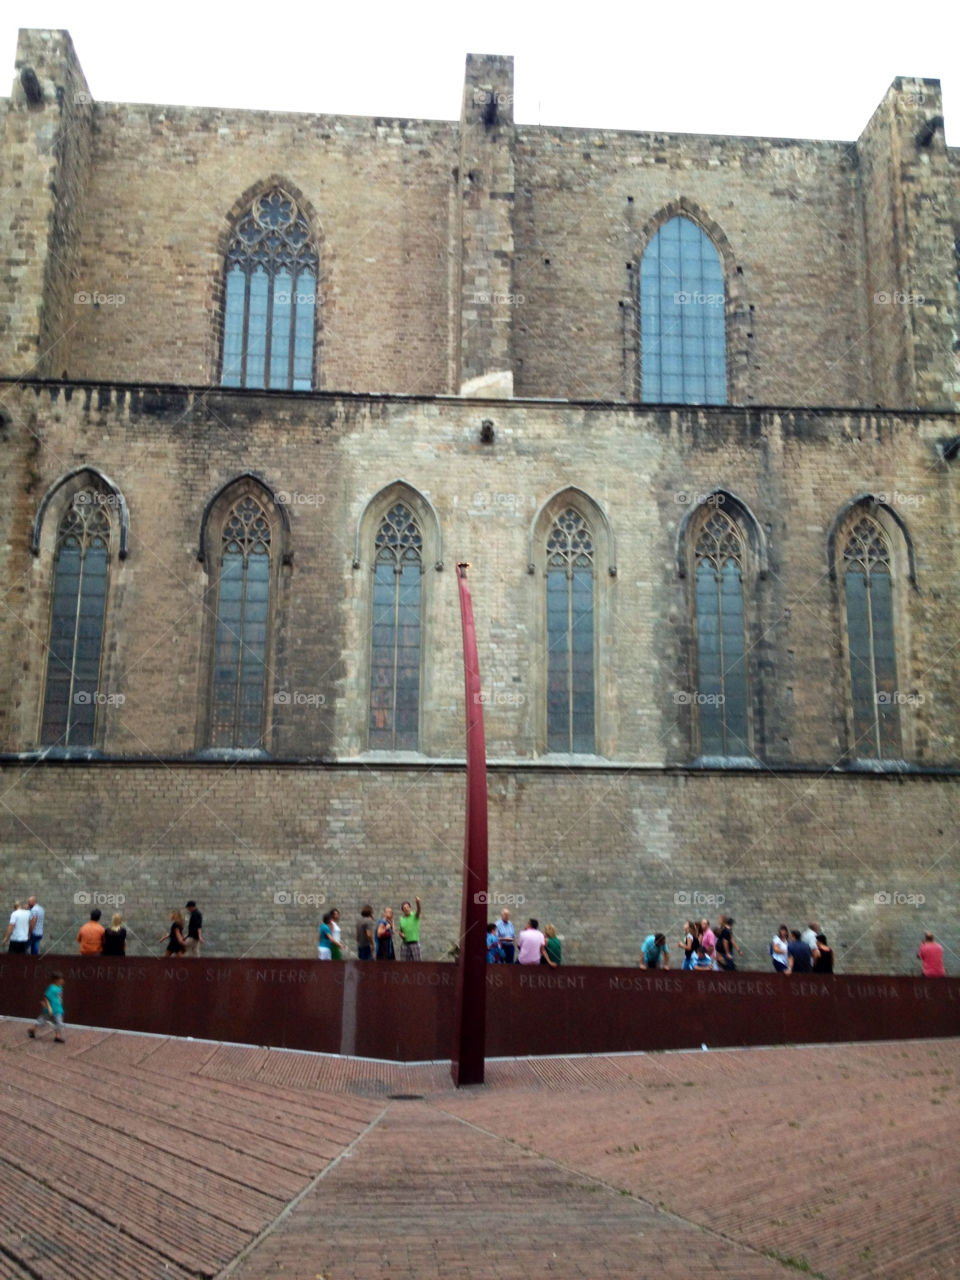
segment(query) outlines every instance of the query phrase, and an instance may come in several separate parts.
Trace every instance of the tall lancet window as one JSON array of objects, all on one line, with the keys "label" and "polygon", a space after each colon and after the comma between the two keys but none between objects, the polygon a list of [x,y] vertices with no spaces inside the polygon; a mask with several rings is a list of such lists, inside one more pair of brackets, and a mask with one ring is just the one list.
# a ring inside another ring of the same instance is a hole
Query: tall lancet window
[{"label": "tall lancet window", "polygon": [[372,649],[368,747],[372,749],[417,750],[419,746],[422,578],[422,534],[414,515],[404,503],[396,503],[387,512],[380,523],[375,542]]},{"label": "tall lancet window", "polygon": [[548,661],[547,728],[548,750],[567,753],[593,753],[595,749],[594,707],[595,695],[594,666],[594,543],[590,527],[581,513],[569,506],[554,520],[547,539],[546,590]]},{"label": "tall lancet window", "polygon": [[211,746],[231,748],[261,748],[265,729],[266,666],[271,574],[271,524],[263,506],[249,493],[232,504],[223,523],[220,537],[210,736]]},{"label": "tall lancet window", "polygon": [[745,548],[740,529],[732,518],[718,509],[710,509],[697,532],[694,553],[696,569],[697,709],[701,755],[741,757],[750,755],[748,703],[748,690],[743,591]]},{"label": "tall lancet window", "polygon": [[854,738],[852,755],[862,758],[900,758],[902,751],[897,685],[890,548],[880,522],[861,514],[848,533],[843,550],[843,565]]},{"label": "tall lancet window", "polygon": [[710,237],[688,217],[677,216],[663,224],[648,244],[642,258],[640,274],[641,397],[644,402],[702,404],[726,404],[725,286],[721,259]]},{"label": "tall lancet window", "polygon": [[227,386],[311,390],[313,385],[313,360],[319,256],[306,219],[293,198],[278,187],[258,198],[239,223],[226,257],[222,383]]},{"label": "tall lancet window", "polygon": [[75,494],[58,527],[42,735],[43,745],[87,747],[94,745],[98,707],[102,704],[99,683],[107,592],[111,526],[100,491],[85,488]]}]

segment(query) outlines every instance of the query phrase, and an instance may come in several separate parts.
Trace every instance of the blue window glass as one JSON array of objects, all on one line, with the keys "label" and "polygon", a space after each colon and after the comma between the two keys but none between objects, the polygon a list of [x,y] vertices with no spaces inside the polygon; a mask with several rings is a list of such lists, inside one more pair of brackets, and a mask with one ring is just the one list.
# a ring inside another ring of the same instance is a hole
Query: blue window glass
[{"label": "blue window glass", "polygon": [[373,593],[373,616],[368,744],[371,749],[417,750],[419,745],[419,714],[422,582],[422,536],[412,512],[402,503],[397,503],[385,515],[377,532]]},{"label": "blue window glass", "polygon": [[748,689],[743,596],[744,547],[737,524],[723,512],[714,510],[702,524],[695,546],[696,587],[697,688],[695,700],[702,756],[747,756],[751,754],[749,739]]},{"label": "blue window glass", "polygon": [[313,358],[316,312],[316,288],[319,260],[306,220],[291,197],[278,188],[259,198],[239,223],[226,261],[222,383],[228,386],[309,390],[313,388]]},{"label": "blue window glass", "polygon": [[641,395],[643,402],[726,404],[725,289],[721,259],[709,236],[690,219],[679,215],[662,225],[643,253],[640,274]]},{"label": "blue window glass", "polygon": [[893,597],[889,548],[883,529],[877,521],[865,515],[857,519],[846,540],[843,553],[847,635],[854,733],[853,756],[866,759],[898,759],[902,753],[894,632]]},{"label": "blue window glass", "polygon": [[212,688],[211,745],[232,748],[257,748],[263,743],[271,570],[271,531],[268,517],[259,503],[249,494],[236,502],[225,519],[221,537],[220,577],[218,581]]},{"label": "blue window glass", "polygon": [[41,743],[62,746],[93,746],[98,712],[104,698],[99,681],[107,590],[110,525],[99,491],[85,490],[75,494],[58,528]]},{"label": "blue window glass", "polygon": [[568,753],[593,753],[595,749],[594,614],[594,549],[591,530],[582,515],[572,507],[566,509],[553,523],[547,541],[546,608],[548,661],[547,680],[547,750]]}]

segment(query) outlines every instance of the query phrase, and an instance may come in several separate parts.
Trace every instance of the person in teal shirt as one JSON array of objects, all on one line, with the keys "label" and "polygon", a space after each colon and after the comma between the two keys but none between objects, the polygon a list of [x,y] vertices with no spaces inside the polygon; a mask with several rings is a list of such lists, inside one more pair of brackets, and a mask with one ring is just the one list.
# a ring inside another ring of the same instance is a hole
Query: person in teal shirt
[{"label": "person in teal shirt", "polygon": [[641,969],[650,969],[661,968],[665,970],[669,970],[669,962],[668,949],[664,933],[649,934],[643,943],[640,964]]},{"label": "person in teal shirt", "polygon": [[421,957],[419,938],[419,931],[421,911],[421,899],[415,897],[416,909],[415,914],[411,910],[410,902],[406,901],[401,904],[401,914],[399,922],[400,935],[402,940],[401,959],[405,961],[410,960],[420,961]]},{"label": "person in teal shirt", "polygon": [[562,951],[561,942],[554,925],[548,924],[545,929],[545,942],[541,950],[541,963],[551,967],[559,967],[562,962]]},{"label": "person in teal shirt", "polygon": [[52,973],[52,980],[42,998],[41,1012],[34,1026],[28,1029],[28,1037],[36,1038],[36,1032],[50,1024],[55,1028],[55,1043],[65,1043],[62,1033],[64,1012],[63,997],[64,976],[60,971]]}]

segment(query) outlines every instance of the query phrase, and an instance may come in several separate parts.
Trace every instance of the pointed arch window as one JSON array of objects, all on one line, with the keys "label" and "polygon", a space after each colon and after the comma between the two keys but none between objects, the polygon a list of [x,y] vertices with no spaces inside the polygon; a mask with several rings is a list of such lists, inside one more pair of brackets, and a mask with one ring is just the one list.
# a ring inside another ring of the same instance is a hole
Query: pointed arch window
[{"label": "pointed arch window", "polygon": [[278,187],[258,198],[240,221],[226,256],[222,383],[227,386],[311,390],[313,386],[313,357],[316,320],[319,256],[306,219],[291,196]]},{"label": "pointed arch window", "polygon": [[368,744],[370,749],[419,750],[419,723],[422,605],[423,540],[419,522],[406,504],[398,502],[391,506],[381,521],[375,539],[372,645]]},{"label": "pointed arch window", "polygon": [[743,580],[746,560],[746,546],[738,523],[725,512],[713,507],[701,521],[694,545],[696,596],[696,703],[701,755],[742,757],[750,755],[748,701],[748,680],[745,635]]},{"label": "pointed arch window", "polygon": [[223,521],[219,543],[219,575],[216,591],[216,617],[213,663],[210,742],[212,746],[230,748],[259,748],[263,745],[271,580],[272,534],[270,519],[258,499],[248,492],[233,503]]},{"label": "pointed arch window", "polygon": [[644,402],[702,404],[723,404],[727,402],[724,273],[719,253],[707,233],[689,218],[679,215],[662,224],[645,249],[640,267],[641,397]]},{"label": "pointed arch window", "polygon": [[111,525],[105,506],[106,495],[93,488],[84,488],[75,493],[58,526],[41,742],[45,745],[86,747],[94,745],[98,710],[104,699],[99,689],[109,568]]},{"label": "pointed arch window", "polygon": [[547,687],[547,742],[549,751],[572,753],[593,753],[595,749],[594,612],[594,573],[595,553],[593,533],[585,517],[573,507],[567,507],[552,523],[546,543],[546,596],[548,660]]},{"label": "pointed arch window", "polygon": [[899,758],[902,754],[901,731],[897,690],[893,589],[890,548],[883,526],[867,514],[859,514],[844,540],[842,556],[844,576],[847,644],[849,659],[855,756],[866,759]]}]

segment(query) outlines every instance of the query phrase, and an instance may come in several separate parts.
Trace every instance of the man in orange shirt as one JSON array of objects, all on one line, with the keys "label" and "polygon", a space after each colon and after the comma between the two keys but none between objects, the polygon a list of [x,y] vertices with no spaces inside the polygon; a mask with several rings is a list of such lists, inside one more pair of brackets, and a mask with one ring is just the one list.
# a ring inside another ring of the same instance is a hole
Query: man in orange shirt
[{"label": "man in orange shirt", "polygon": [[102,955],[104,930],[103,926],[99,923],[101,916],[101,911],[95,907],[90,914],[90,920],[81,927],[77,936],[81,955]]}]

